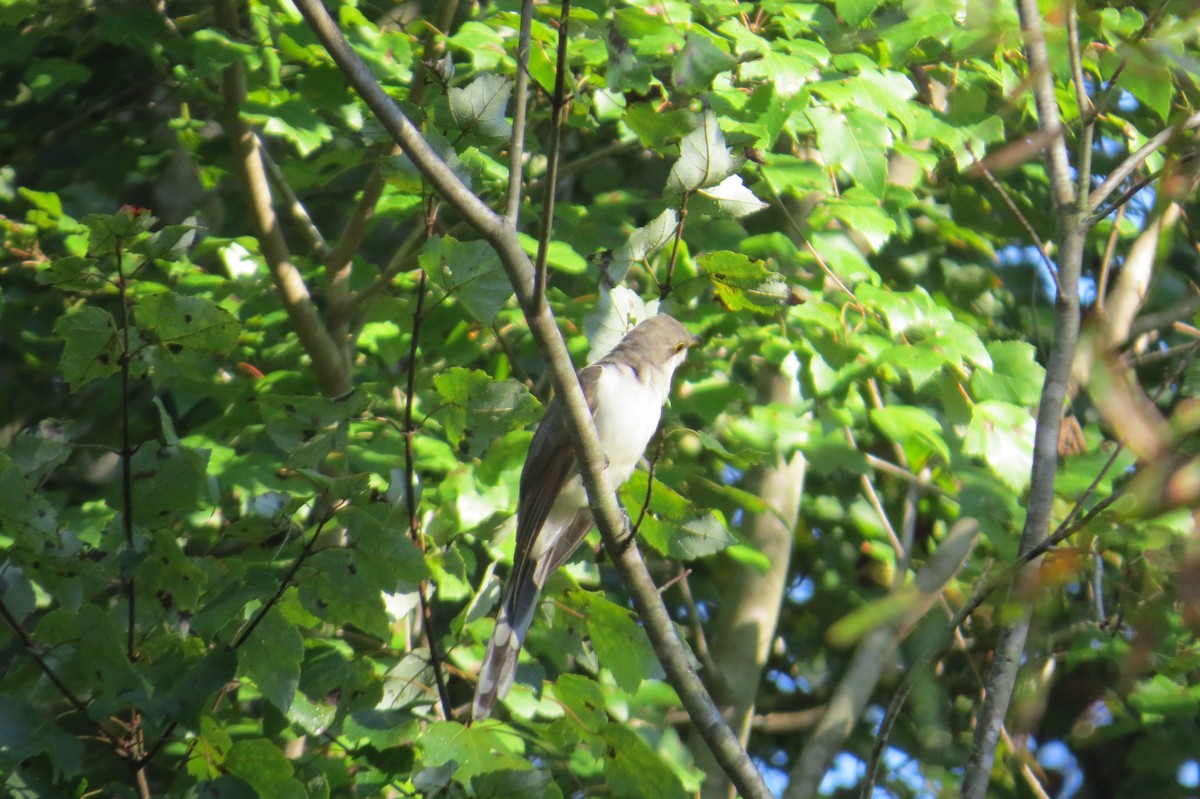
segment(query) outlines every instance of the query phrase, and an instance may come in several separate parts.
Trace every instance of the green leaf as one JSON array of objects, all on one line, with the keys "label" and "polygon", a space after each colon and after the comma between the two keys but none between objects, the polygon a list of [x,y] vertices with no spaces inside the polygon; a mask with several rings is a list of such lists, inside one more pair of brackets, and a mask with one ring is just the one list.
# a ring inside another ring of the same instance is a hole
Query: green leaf
[{"label": "green leaf", "polygon": [[651,103],[637,103],[629,106],[623,120],[637,136],[640,143],[646,147],[659,147],[665,142],[680,138],[690,132],[695,126],[694,115],[686,109],[674,109],[663,111]]},{"label": "green leaf", "polygon": [[339,549],[319,551],[306,562],[311,572],[300,584],[300,596],[303,607],[315,616],[340,626],[352,625],[369,634],[386,640],[388,633],[388,621],[379,588],[367,582],[361,574],[353,552]]},{"label": "green leaf", "polygon": [[813,210],[811,221],[814,227],[822,228],[828,225],[833,218],[839,220],[848,228],[861,235],[870,245],[872,251],[878,252],[897,231],[897,225],[893,214],[883,207],[879,199],[868,194],[858,187],[845,191],[841,197],[827,198]]},{"label": "green leaf", "polygon": [[[582,274],[587,271],[588,265],[587,260],[566,243],[561,241],[551,241],[547,248],[547,265],[557,271],[568,274]],[[533,237],[522,233],[518,233],[518,238],[525,252],[532,258],[536,257],[539,246],[538,240]]]},{"label": "green leaf", "polygon": [[81,291],[99,288],[104,284],[103,276],[99,270],[94,259],[72,255],[53,260],[39,268],[36,277],[38,283],[44,285],[52,285],[64,290]]},{"label": "green leaf", "polygon": [[412,709],[416,706],[428,707],[436,702],[436,696],[434,692],[435,677],[428,649],[420,648],[411,652],[384,674],[382,683],[383,695],[378,706],[379,710],[395,711]]},{"label": "green leaf", "polygon": [[836,0],[835,5],[838,15],[853,28],[859,27],[883,1],[881,0]]},{"label": "green leaf", "polygon": [[22,471],[7,454],[0,452],[0,529],[22,541],[27,538],[27,546],[36,550],[50,542],[57,531],[57,517],[54,509],[43,495],[33,490]]},{"label": "green leaf", "polygon": [[0,766],[5,766],[8,773],[13,774],[24,765],[23,761],[50,752],[56,774],[66,778],[73,778],[80,774],[83,766],[84,747],[76,737],[61,729],[52,716],[40,711],[23,698],[0,692]]},{"label": "green leaf", "polygon": [[614,796],[636,796],[640,799],[684,799],[687,795],[678,778],[659,755],[650,748],[631,728],[611,722],[602,734],[608,745],[604,761],[604,775],[607,788]]},{"label": "green leaf", "polygon": [[309,799],[303,785],[294,777],[292,765],[275,744],[263,738],[251,738],[235,742],[228,751],[225,762],[228,771],[251,785],[262,799]]},{"label": "green leaf", "polygon": [[92,214],[83,218],[82,223],[89,229],[89,254],[94,257],[111,254],[115,254],[118,250],[128,250],[136,241],[138,236],[151,228],[157,220],[146,211],[125,207],[115,214]]},{"label": "green leaf", "polygon": [[485,325],[490,325],[500,310],[513,295],[513,290],[493,248],[483,240],[460,242],[447,236],[431,238],[423,250],[419,260],[422,267],[438,286],[448,293],[456,296],[468,312]]},{"label": "green leaf", "polygon": [[338,398],[286,395],[264,395],[258,399],[268,435],[275,444],[289,453],[288,464],[293,467],[302,468],[316,466],[331,452],[345,448],[344,422],[360,415],[367,409],[369,398],[365,392],[357,390]]},{"label": "green leaf", "polygon": [[455,367],[433,377],[434,386],[448,405],[439,416],[452,443],[461,454],[480,457],[491,443],[511,431],[537,420],[541,413],[541,406],[524,385],[514,380],[495,381],[481,370],[471,370]]},{"label": "green leaf", "polygon": [[54,327],[54,333],[65,342],[63,353],[58,367],[74,392],[93,380],[113,375],[120,370],[121,350],[116,323],[111,314],[100,308],[88,305],[77,309],[59,318]]},{"label": "green leaf", "polygon": [[678,223],[678,215],[674,209],[667,208],[645,226],[635,229],[624,243],[613,250],[610,257],[601,264],[601,283],[603,287],[616,287],[623,282],[628,271],[633,263],[642,261],[652,255],[674,239]]},{"label": "green leaf", "polygon": [[696,28],[688,32],[686,44],[676,57],[673,64],[673,81],[676,88],[686,93],[693,93],[707,89],[717,75],[734,67],[738,62],[735,58],[717,46],[712,36],[704,34],[703,29]]},{"label": "green leaf", "polygon": [[941,423],[922,407],[891,405],[887,407],[871,409],[870,420],[891,440],[901,445],[913,469],[920,469],[935,455],[939,457],[942,463],[948,463],[950,459],[949,449],[943,437]]},{"label": "green leaf", "polygon": [[636,622],[632,612],[616,605],[601,596],[582,592],[572,592],[570,596],[574,601],[582,603],[592,644],[602,664],[610,670],[617,685],[630,694],[635,693],[643,679],[654,679],[662,677],[661,668],[643,629]]},{"label": "green leaf", "polygon": [[478,799],[540,799],[546,795],[547,789],[552,783],[550,772],[540,770],[520,770],[504,769],[481,773],[471,779],[472,795]]},{"label": "green leaf", "polygon": [[883,198],[887,166],[887,149],[891,146],[892,137],[883,120],[876,116],[852,109],[844,113],[818,106],[810,109],[808,113],[816,132],[818,147],[825,163],[832,167],[843,169],[864,189],[875,197]]},{"label": "green leaf", "polygon": [[285,714],[291,707],[298,688],[304,649],[302,639],[295,625],[282,616],[276,606],[266,614],[238,651],[238,660],[240,668],[257,686],[264,697]]},{"label": "green leaf", "polygon": [[[208,452],[184,447],[146,444],[134,454],[131,462],[133,514],[134,520],[140,524],[159,527],[166,525],[183,513],[194,509],[208,487],[207,478]],[[124,502],[120,481],[114,481],[109,487],[107,495],[109,506],[116,510],[123,508]]]},{"label": "green leaf", "polygon": [[668,194],[675,195],[718,184],[739,167],[727,146],[716,116],[711,110],[706,109],[695,129],[685,136],[680,144],[680,156],[673,166],[666,187]]},{"label": "green leaf", "polygon": [[511,135],[511,126],[507,120],[505,114],[512,89],[511,83],[506,79],[497,75],[483,74],[478,76],[464,88],[450,88],[448,95],[450,112],[456,126],[461,130],[492,138],[505,138]]},{"label": "green leaf", "polygon": [[697,190],[697,197],[706,199],[716,204],[716,208],[721,214],[735,218],[741,218],[767,207],[750,189],[745,186],[740,175],[730,175],[715,186]]},{"label": "green leaf", "polygon": [[45,58],[34,61],[25,72],[24,82],[35,100],[44,100],[72,85],[85,83],[91,78],[92,72],[87,66],[76,61],[70,61],[60,58]]},{"label": "green leaf", "polygon": [[453,763],[457,764],[456,777],[461,780],[468,780],[477,775],[506,768],[515,769],[528,769],[528,764],[522,759],[509,754],[503,737],[490,725],[477,725],[467,726],[451,721],[440,721],[430,725],[417,741],[424,766],[438,766]]},{"label": "green leaf", "polygon": [[692,560],[710,555],[723,550],[735,543],[736,539],[731,535],[721,514],[716,511],[709,511],[698,517],[683,524],[680,529],[680,534],[673,536],[670,540],[668,551],[671,557],[684,561]]},{"label": "green leaf", "polygon": [[185,257],[196,238],[198,229],[195,225],[173,225],[167,226],[145,238],[139,240],[133,244],[130,251],[142,254],[153,259],[176,261]]},{"label": "green leaf", "polygon": [[735,312],[746,310],[764,314],[772,314],[789,303],[791,292],[783,275],[767,270],[763,262],[753,260],[742,254],[728,251],[716,251],[702,255],[696,259],[697,266],[708,275],[718,300],[728,311]]},{"label": "green leaf", "polygon": [[1121,59],[1127,65],[1120,81],[1121,85],[1165,122],[1169,119],[1173,91],[1172,74],[1169,65],[1160,59],[1160,55],[1147,53],[1139,48],[1129,48],[1123,53],[1129,60]]},{"label": "green leaf", "polygon": [[590,732],[599,732],[607,722],[606,705],[602,689],[597,682],[582,675],[566,673],[559,676],[551,688],[553,694],[570,712],[570,717]]},{"label": "green leaf", "polygon": [[241,328],[236,318],[211,300],[204,297],[181,295],[169,291],[140,298],[134,307],[140,330],[154,334],[173,354],[184,348],[207,352],[228,352],[236,342]]},{"label": "green leaf", "polygon": [[[425,178],[405,152],[394,156],[386,156],[379,161],[380,175],[391,185],[399,191],[410,194],[419,195],[425,190]],[[472,184],[472,174],[469,168],[462,162],[452,144],[439,132],[435,130],[424,131],[427,142],[456,176],[469,188]]]},{"label": "green leaf", "polygon": [[984,400],[972,406],[972,417],[964,440],[963,451],[968,454],[981,457],[1009,488],[1016,492],[1022,492],[1028,486],[1032,464],[1035,421],[1028,409],[996,400]]},{"label": "green leaf", "polygon": [[987,349],[992,361],[991,369],[976,369],[971,376],[971,389],[978,400],[995,400],[1033,408],[1039,401],[1044,380],[1044,369],[1036,360],[1036,351],[1032,344],[1016,341],[1001,341],[987,343]]}]

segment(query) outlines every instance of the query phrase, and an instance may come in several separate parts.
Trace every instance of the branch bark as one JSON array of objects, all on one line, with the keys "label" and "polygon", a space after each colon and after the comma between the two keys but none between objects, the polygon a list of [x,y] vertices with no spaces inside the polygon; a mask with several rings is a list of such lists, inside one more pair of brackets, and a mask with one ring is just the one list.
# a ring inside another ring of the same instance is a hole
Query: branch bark
[{"label": "branch bark", "polygon": [[500,258],[538,346],[548,364],[556,391],[567,409],[572,440],[591,507],[607,549],[631,595],[660,662],[704,739],[743,796],[755,799],[768,799],[771,795],[755,766],[723,719],[693,669],[636,545],[623,546],[624,518],[605,470],[605,460],[588,407],[563,339],[548,304],[534,311],[533,267],[513,228],[478,198],[451,171],[382,88],[339,31],[320,0],[299,0],[295,3],[316,35],[361,97],[434,188],[490,243]]},{"label": "branch bark", "polygon": [[[795,763],[783,799],[807,799],[814,796],[828,766],[861,715],[900,642],[933,605],[950,579],[958,572],[978,538],[979,526],[975,519],[965,517],[958,521],[927,563],[917,574],[914,583],[916,597],[899,599],[912,607],[904,615],[872,630],[860,641],[845,674],[832,695],[821,720]],[[901,596],[914,589],[901,589]]]},{"label": "branch bark", "polygon": [[[339,396],[351,388],[350,354],[328,332],[299,270],[294,264],[273,206],[268,176],[257,137],[240,115],[241,105],[246,95],[245,69],[241,61],[235,60],[223,73],[226,132],[232,143],[240,172],[245,183],[257,237],[272,278],[289,319],[311,360],[322,394],[331,397]],[[239,26],[237,9],[233,0],[220,0],[217,5],[218,19],[227,32],[235,36]]]},{"label": "branch bark", "polygon": [[[781,603],[785,593],[795,528],[798,521],[807,463],[798,451],[789,458],[779,453],[772,464],[756,468],[747,480],[747,489],[775,510],[749,516],[744,527],[747,542],[767,558],[771,565],[764,575],[755,568],[729,560],[720,567],[720,605],[710,658],[715,677],[707,682],[721,687],[716,691],[726,719],[745,747],[750,735],[759,686],[778,623]],[[709,752],[690,740],[691,748],[696,754],[696,766],[707,774],[701,794],[706,799],[732,797],[733,787]],[[790,403],[794,400],[795,379],[766,363],[759,383],[759,403]]]},{"label": "branch bark", "polygon": [[[1047,145],[1047,166],[1057,218],[1058,272],[1054,333],[1037,415],[1031,482],[1026,516],[1018,550],[1022,556],[1038,547],[1048,535],[1053,509],[1058,440],[1064,403],[1079,332],[1079,284],[1086,233],[1086,196],[1076,195],[1064,138],[1057,136]],[[1020,617],[1000,633],[992,666],[986,678],[984,700],[978,714],[972,751],[966,764],[961,794],[966,799],[985,799],[999,737],[1011,699],[1031,620],[1031,609],[1023,606]],[[1018,0],[1017,5],[1041,128],[1061,131],[1061,123],[1038,0]],[[1081,185],[1086,185],[1087,176],[1081,176]]]}]

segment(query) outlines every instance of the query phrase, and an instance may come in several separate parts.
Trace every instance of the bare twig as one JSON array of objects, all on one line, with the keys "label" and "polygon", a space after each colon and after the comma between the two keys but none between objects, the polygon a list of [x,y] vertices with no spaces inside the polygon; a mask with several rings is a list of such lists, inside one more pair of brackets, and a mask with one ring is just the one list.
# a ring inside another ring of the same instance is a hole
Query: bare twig
[{"label": "bare twig", "polygon": [[[132,560],[135,550],[133,515],[132,460],[134,452],[131,441],[130,409],[131,405],[131,327],[132,323],[128,293],[128,281],[122,262],[123,252],[122,241],[118,238],[115,249],[118,298],[122,314],[121,353],[120,357],[122,422],[121,427],[122,525],[128,555]],[[137,659],[136,646],[136,578],[131,567],[124,579],[127,603],[127,623],[126,654],[131,663]]]},{"label": "bare twig", "polygon": [[328,256],[330,249],[324,237],[305,207],[287,181],[282,170],[270,154],[261,137],[255,133],[258,148],[262,155],[263,162],[269,177],[275,189],[283,198],[288,210],[299,226],[317,257],[323,259]]},{"label": "bare twig", "polygon": [[296,6],[356,91],[431,184],[495,249],[509,278],[534,337],[549,366],[558,397],[562,400],[590,506],[613,562],[629,590],[660,663],[684,705],[738,789],[749,799],[767,799],[771,794],[757,769],[726,723],[695,674],[635,542],[629,543],[624,535],[624,519],[606,470],[604,457],[589,410],[560,330],[547,303],[535,308],[533,290],[533,267],[514,229],[497,215],[452,172],[385,92],[341,34],[320,0],[296,0]]},{"label": "bare twig", "polygon": [[1109,173],[1101,185],[1091,192],[1088,198],[1085,210],[1092,215],[1093,222],[1100,218],[1095,215],[1096,210],[1116,188],[1151,156],[1180,133],[1200,127],[1200,111],[1189,116],[1180,122],[1165,129],[1151,138]]},{"label": "bare twig", "polygon": [[267,601],[263,603],[255,614],[238,632],[232,640],[230,646],[234,649],[240,648],[246,641],[269,612],[282,598],[288,587],[292,585],[299,570],[313,553],[317,542],[320,538],[325,526],[332,517],[332,510],[318,521],[312,534],[279,583],[274,593]]},{"label": "bare twig", "polygon": [[529,96],[529,78],[528,65],[530,48],[533,0],[522,0],[520,23],[516,56],[516,74],[513,95],[513,119],[510,143],[510,161],[507,204],[505,222],[515,229],[520,208],[523,172],[524,146],[526,131],[526,119]]},{"label": "bare twig", "polygon": [[534,268],[534,287],[535,303],[538,307],[543,303],[546,287],[548,250],[552,234],[557,187],[563,123],[567,112],[565,81],[569,66],[568,59],[570,0],[561,0],[555,84],[552,109],[551,135],[542,213],[542,226]]},{"label": "bare twig", "polygon": [[672,281],[677,262],[681,240],[687,216],[687,208],[690,192],[685,190],[682,195],[678,212],[678,219],[671,252],[668,264],[667,275],[660,288],[660,299],[665,301],[669,296],[672,290]]},{"label": "bare twig", "polygon": [[[427,276],[424,270],[419,270],[416,305],[413,314],[407,370],[404,425],[405,461],[405,486],[410,538],[420,551],[424,551],[424,541],[419,528],[415,479],[415,458],[413,442],[416,431],[413,422],[413,412],[417,353],[422,321]],[[441,659],[432,622],[432,611],[428,601],[425,584],[422,580],[418,585],[418,597],[422,614],[422,621],[443,714],[446,719],[453,719],[453,709],[446,686]],[[433,214],[431,210],[428,227],[432,227]]]}]

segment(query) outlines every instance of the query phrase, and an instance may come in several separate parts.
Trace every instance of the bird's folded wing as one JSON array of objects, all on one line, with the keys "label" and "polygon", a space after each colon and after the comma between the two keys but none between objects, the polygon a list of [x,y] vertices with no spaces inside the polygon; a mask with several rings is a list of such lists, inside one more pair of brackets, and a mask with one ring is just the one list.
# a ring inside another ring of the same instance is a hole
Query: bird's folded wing
[{"label": "bird's folded wing", "polygon": [[[570,438],[565,405],[556,397],[549,404],[545,415],[532,441],[520,481],[520,497],[518,509],[516,550],[514,555],[513,574],[520,573],[527,567],[524,562],[532,551],[549,513],[563,486],[578,471],[578,462]],[[594,413],[599,381],[603,367],[595,365],[584,368],[578,375],[590,411]]]}]

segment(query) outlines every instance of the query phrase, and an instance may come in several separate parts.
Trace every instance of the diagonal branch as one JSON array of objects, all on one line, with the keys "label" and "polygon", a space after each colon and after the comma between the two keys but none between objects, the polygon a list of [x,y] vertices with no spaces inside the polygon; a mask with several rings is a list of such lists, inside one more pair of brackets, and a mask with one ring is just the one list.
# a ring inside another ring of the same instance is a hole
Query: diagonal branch
[{"label": "diagonal branch", "polygon": [[1112,192],[1153,154],[1173,139],[1178,134],[1200,127],[1200,111],[1191,115],[1180,122],[1165,129],[1149,139],[1145,144],[1129,156],[1120,164],[1112,170],[1099,187],[1092,191],[1088,197],[1086,211],[1093,216],[1092,222],[1098,221],[1110,212],[1106,209],[1104,215],[1096,212]]},{"label": "diagonal branch", "polygon": [[[267,171],[257,137],[240,115],[240,107],[246,95],[245,67],[241,61],[234,61],[223,73],[223,89],[226,116],[225,123],[247,191],[257,236],[272,278],[288,316],[305,350],[311,359],[322,392],[327,396],[338,396],[351,388],[349,360],[339,343],[328,333],[300,272],[293,261],[273,206]],[[217,13],[221,26],[235,35],[239,25],[237,9],[233,0],[218,0]]]},{"label": "diagonal branch", "polygon": [[742,795],[751,799],[768,799],[771,794],[757,769],[717,710],[694,670],[636,544],[622,545],[625,520],[606,471],[604,457],[590,413],[563,338],[548,304],[535,309],[532,265],[513,228],[483,203],[445,164],[386,93],[347,42],[319,0],[296,0],[297,7],[356,91],[431,184],[491,244],[501,260],[539,348],[548,363],[555,387],[566,408],[571,436],[592,511],[613,562],[630,593],[664,670],[698,729]]}]

